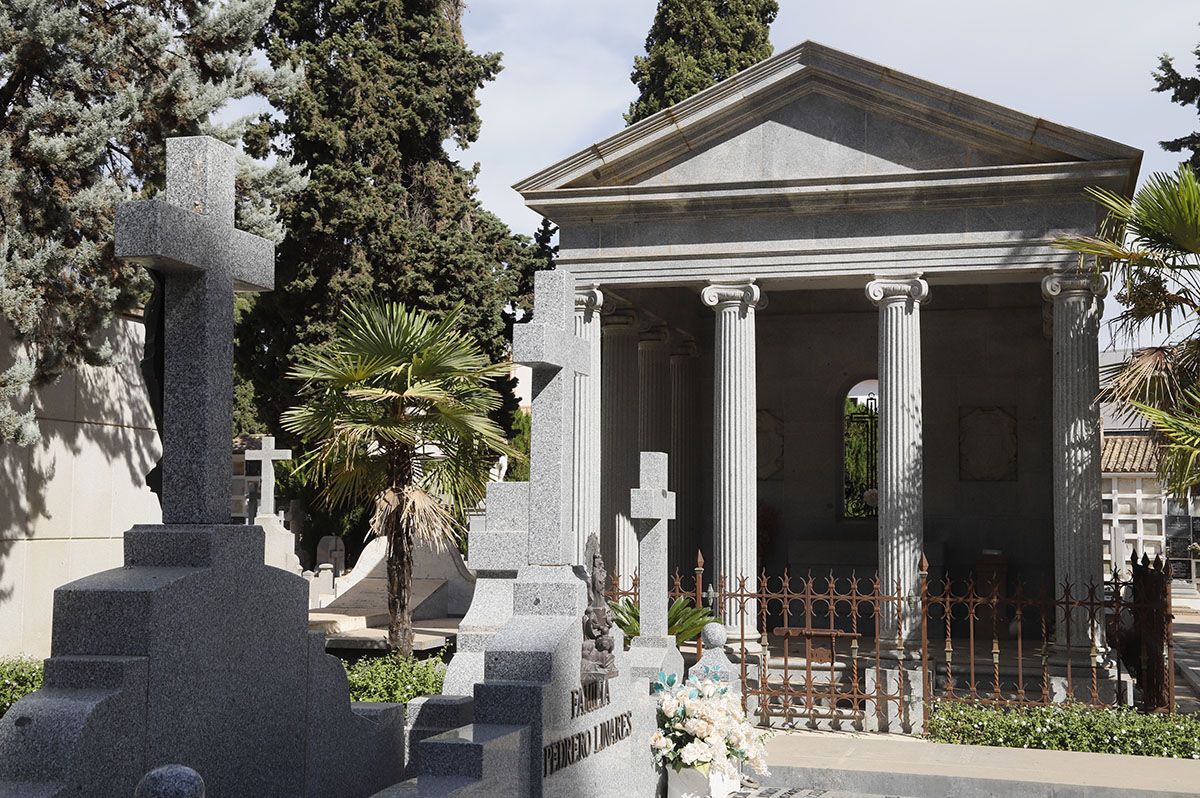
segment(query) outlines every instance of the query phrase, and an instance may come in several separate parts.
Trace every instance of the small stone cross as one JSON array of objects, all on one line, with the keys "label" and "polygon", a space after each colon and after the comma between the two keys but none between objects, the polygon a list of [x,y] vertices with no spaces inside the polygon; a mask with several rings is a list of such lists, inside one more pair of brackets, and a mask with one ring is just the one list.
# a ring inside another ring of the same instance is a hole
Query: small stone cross
[{"label": "small stone cross", "polygon": [[631,510],[630,517],[638,521],[637,530],[639,541],[638,557],[640,636],[648,638],[666,638],[668,634],[668,609],[669,593],[667,563],[668,553],[668,521],[676,518],[676,494],[668,489],[668,455],[660,452],[640,452],[640,487],[631,489],[630,494]]},{"label": "small stone cross", "polygon": [[535,565],[575,565],[575,542],[572,497],[575,375],[588,373],[589,355],[586,342],[574,333],[574,280],[569,272],[562,270],[538,272],[535,277],[534,317],[530,323],[517,325],[514,332],[513,360],[532,369],[532,417],[528,537],[528,563]]},{"label": "small stone cross", "polygon": [[273,516],[275,512],[275,470],[274,462],[292,459],[292,453],[290,449],[276,449],[274,436],[265,436],[260,439],[260,447],[256,449],[248,449],[245,453],[245,460],[261,461],[260,496],[259,500],[258,515]]},{"label": "small stone cross", "polygon": [[236,150],[209,136],[167,139],[166,189],[153,199],[120,203],[115,218],[115,253],[118,258],[161,272],[165,277],[164,297],[163,472],[162,508],[164,524],[222,524],[230,522],[229,474],[232,422],[233,292],[270,290],[274,283],[274,247],[270,241],[234,228]]}]

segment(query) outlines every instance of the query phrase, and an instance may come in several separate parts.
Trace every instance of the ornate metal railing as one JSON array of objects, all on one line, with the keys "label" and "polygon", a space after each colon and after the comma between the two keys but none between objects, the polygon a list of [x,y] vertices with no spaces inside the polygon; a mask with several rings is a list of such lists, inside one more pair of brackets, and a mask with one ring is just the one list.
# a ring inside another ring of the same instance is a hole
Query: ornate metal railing
[{"label": "ornate metal railing", "polygon": [[[1003,583],[930,576],[923,557],[917,591],[909,596],[870,577],[762,575],[751,585],[745,578],[732,588],[722,575],[707,581],[702,556],[690,576],[675,572],[668,590],[669,599],[686,598],[692,605],[708,607],[719,617],[742,619],[745,606],[758,607],[755,627],[730,629],[729,651],[740,672],[744,701],[762,725],[914,732],[923,728],[934,702],[960,700],[1003,706],[1043,705],[1071,700],[1092,705],[1131,705],[1146,711],[1174,711],[1174,674],[1169,576],[1160,557],[1152,561],[1133,558],[1127,573],[1096,585],[1060,584],[1056,590],[1031,592],[1018,582],[1012,591]],[[612,597],[637,599],[641,589],[636,574],[624,590],[614,573]]]}]

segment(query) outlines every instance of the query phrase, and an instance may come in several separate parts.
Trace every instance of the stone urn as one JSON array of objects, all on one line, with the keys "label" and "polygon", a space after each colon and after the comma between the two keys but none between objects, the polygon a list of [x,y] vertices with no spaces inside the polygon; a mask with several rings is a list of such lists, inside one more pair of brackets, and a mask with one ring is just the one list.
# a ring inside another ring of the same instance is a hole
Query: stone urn
[{"label": "stone urn", "polygon": [[726,798],[741,787],[741,777],[736,775],[729,776],[714,770],[706,773],[694,768],[686,768],[679,770],[668,768],[667,798]]}]

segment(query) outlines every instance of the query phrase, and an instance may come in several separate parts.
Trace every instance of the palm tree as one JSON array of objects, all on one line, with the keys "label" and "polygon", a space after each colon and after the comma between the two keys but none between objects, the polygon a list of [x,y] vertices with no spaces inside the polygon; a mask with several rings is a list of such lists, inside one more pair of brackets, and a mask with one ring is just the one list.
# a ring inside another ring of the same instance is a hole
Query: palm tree
[{"label": "palm tree", "polygon": [[461,304],[438,321],[428,314],[397,303],[352,302],[342,314],[335,336],[327,343],[302,350],[289,376],[303,382],[304,403],[285,412],[282,426],[302,439],[308,449],[296,468],[300,476],[320,487],[322,499],[332,510],[372,501],[371,533],[387,538],[389,647],[411,656],[413,641],[410,599],[413,544],[423,541],[437,548],[453,544],[460,537],[465,510],[477,506],[484,496],[490,468],[499,454],[515,456],[498,425],[488,416],[500,407],[501,397],[489,382],[509,372],[508,363],[491,364],[477,343],[461,331]]},{"label": "palm tree", "polygon": [[1057,245],[1094,259],[1097,268],[1109,270],[1125,310],[1116,319],[1117,333],[1133,337],[1144,328],[1166,336],[1165,344],[1137,349],[1127,361],[1105,375],[1107,385],[1101,398],[1114,403],[1122,413],[1143,415],[1165,439],[1161,470],[1171,489],[1178,492],[1200,482],[1200,326],[1200,189],[1200,181],[1190,166],[1183,163],[1175,174],[1154,173],[1132,199],[1100,188],[1088,188],[1088,192],[1108,213],[1097,236],[1061,238]]}]

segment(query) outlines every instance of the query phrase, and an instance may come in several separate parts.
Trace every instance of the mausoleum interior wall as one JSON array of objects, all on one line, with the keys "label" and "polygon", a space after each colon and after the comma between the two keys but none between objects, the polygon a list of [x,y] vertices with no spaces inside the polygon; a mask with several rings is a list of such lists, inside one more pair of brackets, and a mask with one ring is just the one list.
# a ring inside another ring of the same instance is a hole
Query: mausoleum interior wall
[{"label": "mausoleum interior wall", "polygon": [[[982,549],[1001,549],[1011,572],[1033,582],[1050,575],[1052,559],[1050,452],[1051,349],[1043,333],[1042,301],[1037,283],[998,285],[950,285],[931,279],[932,297],[922,311],[925,538],[930,561],[962,573],[973,568]],[[759,483],[760,563],[773,573],[789,565],[793,573],[832,568],[870,573],[875,570],[877,537],[875,520],[842,517],[842,407],[847,391],[859,381],[877,377],[877,313],[860,291],[770,291],[770,307],[758,316],[758,406],[783,439],[777,467],[762,455],[764,432],[760,432],[760,479]],[[998,406],[1016,420],[1016,469],[1003,480],[983,481],[960,472],[960,413]],[[711,437],[711,423],[703,434]]]},{"label": "mausoleum interior wall", "polygon": [[[161,515],[157,500],[144,485],[144,477],[160,454],[160,446],[139,368],[144,335],[140,320],[119,318],[104,334],[113,351],[112,367],[82,367],[35,391],[34,406],[40,438],[31,448],[3,444],[0,459],[0,656],[23,654],[40,658],[49,655],[53,590],[62,584],[122,564],[123,533],[134,524],[159,522]],[[8,367],[20,351],[6,329],[0,330],[0,371]]]}]

